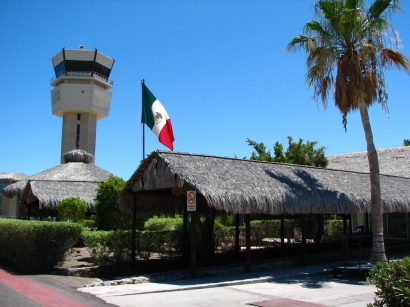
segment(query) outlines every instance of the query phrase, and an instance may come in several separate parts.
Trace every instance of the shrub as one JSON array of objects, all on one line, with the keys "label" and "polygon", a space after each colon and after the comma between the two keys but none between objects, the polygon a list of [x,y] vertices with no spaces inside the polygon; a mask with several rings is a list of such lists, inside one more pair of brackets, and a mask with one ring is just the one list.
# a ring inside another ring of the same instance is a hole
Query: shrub
[{"label": "shrub", "polygon": [[327,220],[325,224],[325,234],[326,238],[335,236],[339,236],[343,234],[343,220]]},{"label": "shrub", "polygon": [[78,197],[71,197],[63,200],[57,205],[58,216],[60,221],[70,221],[77,222],[85,219],[85,215],[87,212],[88,207],[86,202],[82,200]]},{"label": "shrub", "polygon": [[131,231],[122,230],[98,231],[94,231],[84,230],[81,235],[85,246],[89,252],[93,263],[97,265],[100,265],[125,261],[130,259],[131,247]]},{"label": "shrub", "polygon": [[179,217],[171,218],[154,216],[146,221],[144,225],[144,229],[147,230],[153,231],[168,230],[175,230],[182,229],[183,221],[182,217]]},{"label": "shrub", "polygon": [[80,224],[84,227],[89,228],[95,228],[96,226],[95,220],[83,220],[78,223]]},{"label": "shrub", "polygon": [[95,210],[95,219],[96,225],[99,230],[131,229],[132,214],[124,213],[119,210],[118,198],[121,190],[125,183],[123,179],[113,175],[110,175],[109,179],[104,182],[99,182],[95,201],[96,205]]},{"label": "shrub", "polygon": [[[90,253],[92,262],[96,265],[101,265],[129,260],[131,255],[131,231],[127,230],[96,231],[84,230],[81,235],[85,246]],[[153,253],[157,253],[160,257],[170,257],[182,250],[182,231],[177,230],[171,231],[136,231],[136,256],[140,259],[148,260]]]},{"label": "shrub", "polygon": [[62,263],[67,252],[78,240],[82,227],[76,223],[46,222],[33,221],[11,220],[0,220],[0,258],[11,262],[18,268],[25,272],[30,273],[49,272],[55,267]]},{"label": "shrub", "polygon": [[380,262],[369,271],[367,278],[368,281],[376,286],[377,290],[374,302],[367,305],[369,307],[399,307],[410,306],[410,257],[406,257],[401,260],[393,261],[388,263]]}]

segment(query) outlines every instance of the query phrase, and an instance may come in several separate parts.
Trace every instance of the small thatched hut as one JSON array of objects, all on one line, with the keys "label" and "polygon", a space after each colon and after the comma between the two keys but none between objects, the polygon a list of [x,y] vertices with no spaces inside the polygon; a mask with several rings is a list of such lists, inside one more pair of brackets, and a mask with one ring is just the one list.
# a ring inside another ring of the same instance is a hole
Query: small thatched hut
[{"label": "small thatched hut", "polygon": [[[187,191],[196,190],[199,207],[205,210],[212,208],[217,211],[234,214],[266,214],[270,215],[291,214],[333,213],[337,214],[368,213],[371,207],[369,174],[364,173],[286,164],[272,163],[185,153],[155,151],[145,159],[127,182],[120,195],[120,207],[124,210],[132,210],[132,194],[137,193],[137,215],[142,216],[153,214],[173,213],[180,208]],[[410,212],[410,178],[381,175],[382,199],[385,212]]]},{"label": "small thatched hut", "polygon": [[[17,206],[16,202],[11,201],[8,197],[1,195],[0,200],[0,216],[11,217],[16,217],[17,215]],[[0,175],[0,193],[2,192],[4,188],[18,181],[25,179],[27,175],[21,173],[1,172]]]},{"label": "small thatched hut", "polygon": [[19,208],[21,217],[31,214],[35,216],[37,210],[42,209],[42,215],[46,214],[52,216],[56,215],[57,204],[62,200],[69,197],[78,197],[87,203],[90,213],[94,212],[94,201],[98,186],[97,181],[105,181],[109,178],[110,173],[96,166],[92,162],[93,158],[91,154],[81,149],[76,149],[64,154],[64,161],[65,163],[39,173],[8,186],[3,190],[3,194],[10,198],[19,197]]}]

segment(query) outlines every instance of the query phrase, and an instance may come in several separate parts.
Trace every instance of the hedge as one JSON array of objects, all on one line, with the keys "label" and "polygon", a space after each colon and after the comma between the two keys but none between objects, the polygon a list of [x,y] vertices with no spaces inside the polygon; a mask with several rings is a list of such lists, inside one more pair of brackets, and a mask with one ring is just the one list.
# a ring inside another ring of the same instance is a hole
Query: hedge
[{"label": "hedge", "polygon": [[[108,264],[130,260],[131,252],[131,231],[127,230],[95,231],[85,230],[81,234],[85,246],[90,254],[93,264],[98,265]],[[171,257],[180,252],[182,248],[182,231],[136,231],[136,256],[140,259],[149,259],[154,252],[163,258]]]},{"label": "hedge", "polygon": [[82,227],[76,223],[58,222],[46,222],[0,219],[0,259],[8,261],[12,263],[19,269],[27,273],[32,273],[49,272],[57,266],[63,263],[66,254],[78,240],[82,231]]}]

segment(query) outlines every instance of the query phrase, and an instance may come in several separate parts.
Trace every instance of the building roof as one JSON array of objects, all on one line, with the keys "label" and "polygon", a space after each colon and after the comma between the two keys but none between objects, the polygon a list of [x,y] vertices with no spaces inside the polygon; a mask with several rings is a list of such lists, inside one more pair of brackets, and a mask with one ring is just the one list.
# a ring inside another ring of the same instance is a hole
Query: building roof
[{"label": "building roof", "polygon": [[[410,178],[410,146],[406,146],[404,147],[381,149],[377,150],[378,155],[380,174],[406,177]],[[329,163],[327,168],[363,172],[369,172],[369,166],[367,156],[367,152],[358,152],[356,153],[344,154],[327,157]]]},{"label": "building roof", "polygon": [[20,173],[4,172],[0,172],[0,181],[4,181],[15,182],[23,179],[27,177],[29,177],[25,174]]},{"label": "building roof", "polygon": [[44,208],[51,209],[56,209],[57,204],[62,200],[69,197],[78,197],[87,202],[90,210],[94,212],[94,200],[98,186],[97,181],[105,181],[109,178],[110,173],[92,164],[92,155],[82,150],[74,150],[64,155],[65,163],[39,173],[8,186],[3,190],[3,194],[10,198],[17,195],[21,196],[20,204],[29,204],[38,200],[40,205]]},{"label": "building roof", "polygon": [[[176,152],[154,151],[142,163],[126,183],[120,194],[120,209],[131,210],[133,202],[133,192],[136,192],[137,215],[142,215],[171,213],[182,208],[186,191],[195,190],[199,207],[206,210],[210,208],[232,214],[260,213],[274,215],[284,214],[341,213],[369,212],[371,207],[369,174],[358,172],[319,168],[306,166],[255,161]],[[410,212],[410,178],[381,175],[382,201],[385,212]]]}]

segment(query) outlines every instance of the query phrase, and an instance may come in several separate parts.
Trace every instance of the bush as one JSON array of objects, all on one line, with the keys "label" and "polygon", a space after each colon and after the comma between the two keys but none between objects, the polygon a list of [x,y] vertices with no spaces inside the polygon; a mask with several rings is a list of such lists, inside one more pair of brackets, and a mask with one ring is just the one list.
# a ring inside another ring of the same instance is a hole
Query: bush
[{"label": "bush", "polygon": [[410,306],[410,257],[406,257],[401,260],[393,261],[388,263],[380,262],[369,271],[367,278],[368,281],[376,286],[377,290],[374,302],[367,305],[369,307],[399,307]]},{"label": "bush", "polygon": [[65,256],[69,249],[78,241],[82,228],[80,225],[73,223],[26,221],[18,220],[0,220],[0,259],[9,261],[24,272],[31,273],[49,272],[64,261]]},{"label": "bush", "polygon": [[118,197],[125,183],[123,179],[113,175],[110,175],[109,179],[104,182],[99,182],[95,201],[96,205],[95,210],[95,219],[96,225],[99,230],[131,229],[132,215],[127,213],[124,213],[119,210]]},{"label": "bush", "polygon": [[182,229],[183,221],[182,217],[171,218],[154,216],[146,221],[144,225],[144,229],[147,230],[153,231],[168,230],[177,230]]},{"label": "bush", "polygon": [[[81,235],[84,243],[91,256],[93,264],[98,265],[102,265],[130,260],[131,252],[131,231],[126,230],[96,231],[84,230]],[[161,258],[171,257],[182,250],[182,231],[176,230],[171,231],[136,231],[136,256],[140,259],[148,260],[153,253],[157,253]]]},{"label": "bush", "polygon": [[89,228],[95,228],[96,226],[95,220],[83,220],[78,223],[80,224],[84,227]]},{"label": "bush", "polygon": [[86,202],[82,200],[78,197],[71,197],[63,200],[57,205],[58,216],[60,221],[68,221],[77,222],[85,219],[85,215],[87,212],[88,207]]},{"label": "bush", "polygon": [[343,235],[343,220],[327,220],[325,224],[325,237],[327,238],[335,236],[339,236]]},{"label": "bush", "polygon": [[118,230],[116,231],[94,231],[84,230],[81,235],[83,239],[84,244],[89,252],[93,263],[99,265],[124,261],[130,259],[131,237],[131,231]]}]

